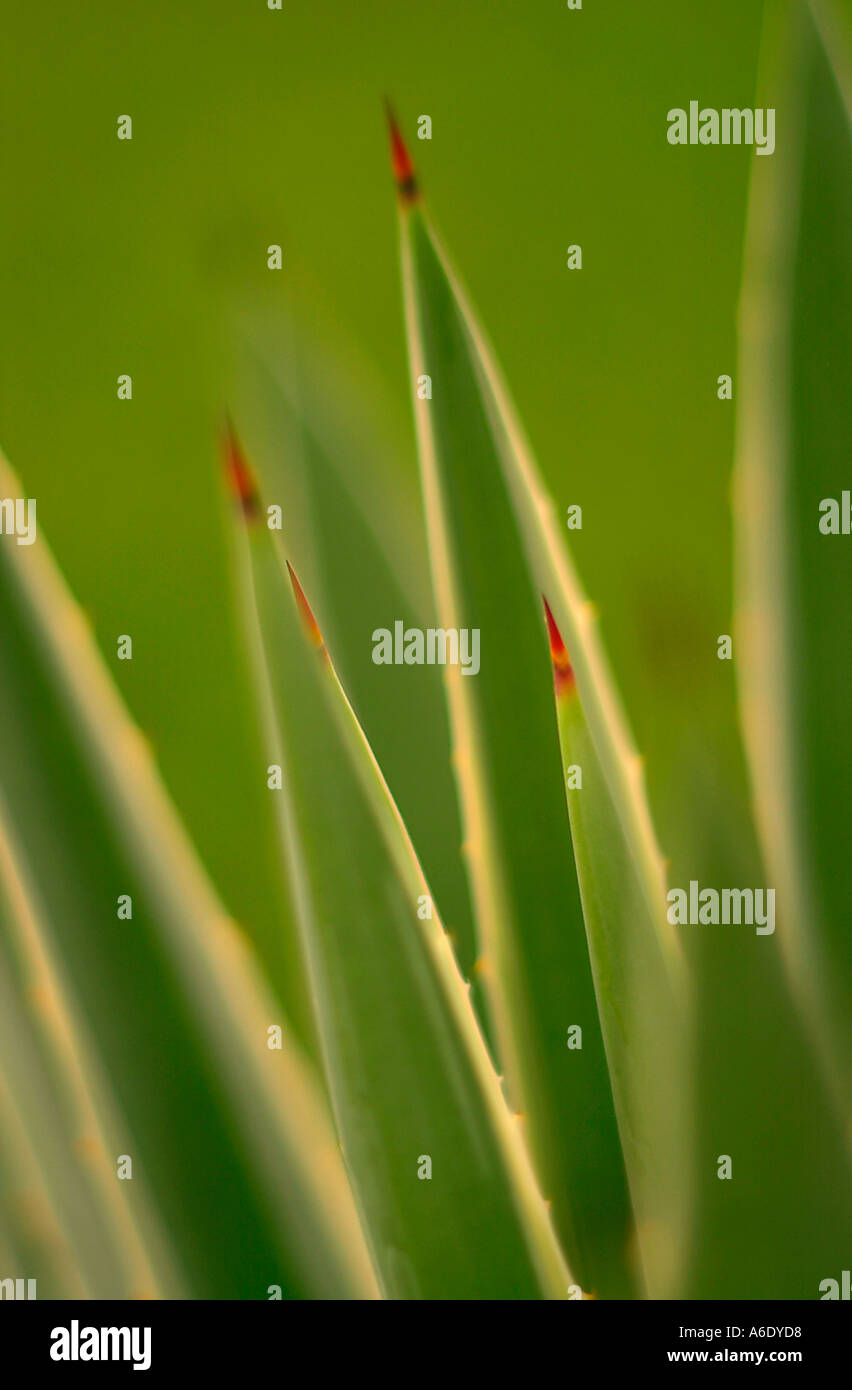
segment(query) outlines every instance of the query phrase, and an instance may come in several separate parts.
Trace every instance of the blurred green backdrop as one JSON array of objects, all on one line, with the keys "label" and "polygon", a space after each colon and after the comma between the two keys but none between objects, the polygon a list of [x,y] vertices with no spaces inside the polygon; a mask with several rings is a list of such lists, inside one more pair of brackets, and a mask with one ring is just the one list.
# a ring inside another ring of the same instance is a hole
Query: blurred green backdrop
[{"label": "blurred green backdrop", "polygon": [[[684,797],[729,795],[737,769],[731,668],[716,661],[715,635],[729,630],[732,405],[716,400],[716,375],[735,371],[735,317],[749,158],[747,149],[701,151],[701,160],[666,145],[666,110],[693,97],[744,106],[754,100],[761,4],[593,4],[573,13],[560,3],[433,3],[427,9],[380,0],[358,7],[213,3],[121,9],[105,4],[10,15],[2,65],[4,215],[1,229],[4,323],[0,357],[0,417],[4,446],[39,505],[40,519],[108,653],[121,632],[134,636],[134,662],[114,663],[119,680],[236,915],[253,922],[269,919],[276,893],[267,873],[243,874],[248,848],[268,836],[225,589],[215,434],[227,399],[235,299],[294,311],[307,334],[343,361],[370,427],[384,433],[393,486],[417,496],[382,94],[391,94],[410,138],[422,112],[433,118],[433,140],[415,146],[431,205],[491,332],[557,502],[584,506],[574,551],[588,590],[598,603],[616,671],[648,768],[666,852],[685,851]],[[566,270],[566,246],[583,244],[583,272]],[[283,245],[284,270],[267,270],[266,245]],[[118,402],[116,377],[133,375],[133,403]],[[121,114],[133,116],[133,141],[116,139]],[[238,795],[243,809],[236,828],[227,802]]]}]

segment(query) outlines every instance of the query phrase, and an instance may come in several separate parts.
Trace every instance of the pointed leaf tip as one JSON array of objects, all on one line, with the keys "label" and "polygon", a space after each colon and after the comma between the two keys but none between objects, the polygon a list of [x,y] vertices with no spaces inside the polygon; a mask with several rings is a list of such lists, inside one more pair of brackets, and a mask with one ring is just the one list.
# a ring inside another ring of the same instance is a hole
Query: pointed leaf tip
[{"label": "pointed leaf tip", "polygon": [[575,677],[568,653],[546,598],[543,598],[547,625],[554,679],[555,693],[558,698],[571,692],[575,687]]},{"label": "pointed leaf tip", "polygon": [[298,609],[306,631],[313,645],[320,649],[325,650],[324,643],[318,624],[298,579],[288,560],[287,568],[296,600]]},{"label": "pointed leaf tip", "polygon": [[256,521],[260,514],[260,498],[253,474],[246,460],[229,418],[223,432],[222,450],[225,473],[231,492],[240,505],[245,518],[250,521]]},{"label": "pointed leaf tip", "polygon": [[390,137],[392,169],[397,186],[401,202],[407,205],[418,201],[420,194],[413,162],[403,139],[390,102],[386,98],[385,105]]}]

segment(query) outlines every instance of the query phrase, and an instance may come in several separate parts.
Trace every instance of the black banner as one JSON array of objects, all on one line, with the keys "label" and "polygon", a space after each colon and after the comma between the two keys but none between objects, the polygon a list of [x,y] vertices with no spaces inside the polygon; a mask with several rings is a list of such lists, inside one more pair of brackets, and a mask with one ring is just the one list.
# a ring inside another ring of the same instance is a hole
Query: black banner
[{"label": "black banner", "polygon": [[[324,1380],[335,1366],[363,1375],[370,1364],[385,1363],[395,1343],[379,1344],[372,1339],[400,1333],[409,1340],[412,1362],[421,1374],[432,1364],[437,1375],[459,1366],[459,1352],[466,1349],[480,1371],[494,1351],[502,1357],[511,1342],[535,1365],[544,1347],[553,1354],[553,1336],[566,1338],[560,1360],[564,1372],[594,1364],[601,1373],[637,1369],[749,1366],[761,1372],[789,1366],[811,1377],[831,1367],[842,1373],[848,1363],[849,1309],[834,1303],[774,1302],[608,1303],[589,1301],[581,1305],[442,1305],[427,1312],[422,1306],[378,1304],[255,1302],[64,1303],[36,1302],[3,1303],[0,1314],[3,1355],[29,1373],[60,1379],[145,1374],[143,1384],[182,1372],[192,1373],[195,1382],[268,1368],[281,1376],[305,1375],[304,1355],[314,1357]],[[396,1350],[392,1357],[399,1373],[408,1374]],[[547,1341],[518,1341],[531,1335]],[[365,1341],[371,1349],[365,1362]]]}]

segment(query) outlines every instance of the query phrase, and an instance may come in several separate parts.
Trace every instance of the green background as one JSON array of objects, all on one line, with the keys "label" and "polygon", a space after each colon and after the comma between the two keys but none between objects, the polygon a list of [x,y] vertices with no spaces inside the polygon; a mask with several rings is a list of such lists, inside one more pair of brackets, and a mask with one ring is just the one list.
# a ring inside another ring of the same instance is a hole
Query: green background
[{"label": "green background", "polygon": [[[218,432],[241,368],[240,335],[244,319],[292,323],[317,397],[355,421],[371,471],[362,487],[381,502],[377,523],[399,547],[416,526],[417,481],[397,259],[397,228],[380,99],[389,94],[417,159],[431,208],[492,337],[558,508],[580,503],[584,521],[573,545],[641,751],[672,882],[758,883],[736,712],[733,664],[716,660],[717,635],[731,631],[731,480],[735,403],[716,399],[717,376],[736,373],[736,319],[750,162],[748,149],[669,147],[665,113],[675,105],[753,106],[763,6],[754,0],[718,0],[711,5],[588,1],[577,13],[558,0],[434,0],[428,6],[377,0],[364,4],[160,3],[20,9],[8,17],[0,71],[4,210],[0,225],[0,438],[83,605],[229,908],[269,953],[282,952],[283,905],[261,746],[248,688],[230,579],[230,548],[218,464]],[[759,1109],[763,1048],[789,1047],[789,1108],[803,1104],[809,1076],[797,1034],[773,1037],[756,992],[752,1036],[725,1032],[724,995],[732,959],[723,951],[708,968],[703,1017],[720,1105],[734,1086],[741,1116],[751,1086]],[[781,1202],[805,1173],[819,1185],[819,1135],[776,1177],[765,1171],[776,1119],[769,1109],[757,1121],[762,1171],[731,1200]],[[753,1245],[751,1272],[723,1236],[706,1292],[767,1289],[764,1252]],[[794,1196],[790,1241],[810,1241],[808,1201]],[[133,663],[114,661],[118,634],[133,635]],[[734,1142],[720,1122],[707,1150],[729,1153]],[[133,402],[116,399],[118,374],[133,375]],[[421,112],[433,118],[432,142],[413,139]],[[583,271],[566,270],[566,247],[582,244]],[[266,247],[283,246],[284,270],[267,270]],[[132,116],[133,141],[116,139],[117,117]],[[707,1202],[719,1199],[714,1168]]]},{"label": "green background", "polygon": [[[1,228],[4,324],[0,348],[0,419],[4,446],[39,508],[39,519],[109,654],[121,632],[134,636],[134,661],[113,666],[232,910],[250,922],[268,918],[273,889],[256,842],[270,839],[227,593],[216,446],[219,421],[228,401],[237,303],[293,311],[304,334],[343,365],[366,427],[384,436],[389,529],[397,493],[414,502],[417,485],[381,95],[390,94],[409,139],[422,112],[433,117],[433,139],[415,146],[430,204],[493,338],[558,506],[581,503],[585,525],[573,541],[647,765],[666,853],[687,852],[686,801],[743,794],[736,756],[733,673],[716,659],[716,635],[730,630],[730,482],[734,405],[716,400],[716,376],[735,371],[735,325],[749,151],[668,147],[665,112],[692,99],[743,105],[754,102],[761,5],[730,0],[712,6],[536,3],[285,5],[280,13],[255,4],[99,5],[17,13],[8,20],[2,79],[5,208]],[[133,402],[117,401],[116,376],[133,375]],[[283,245],[284,270],[266,269],[266,245]],[[566,247],[583,245],[583,272],[566,270]],[[120,114],[133,116],[132,142],[115,138]]]}]

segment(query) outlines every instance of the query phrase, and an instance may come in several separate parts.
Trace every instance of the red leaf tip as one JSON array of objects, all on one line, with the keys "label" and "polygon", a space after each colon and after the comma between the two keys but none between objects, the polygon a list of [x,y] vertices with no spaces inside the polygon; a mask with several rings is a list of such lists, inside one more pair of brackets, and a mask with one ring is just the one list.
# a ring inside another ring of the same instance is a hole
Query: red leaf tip
[{"label": "red leaf tip", "polygon": [[390,102],[386,98],[385,105],[390,139],[392,168],[401,202],[407,206],[418,201],[420,194],[414,167],[412,160],[399,128]]},{"label": "red leaf tip", "polygon": [[554,679],[555,693],[558,698],[571,692],[575,686],[575,677],[568,653],[546,598],[543,599],[545,611]]},{"label": "red leaf tip", "polygon": [[297,606],[306,631],[313,645],[324,650],[324,642],[317,622],[298,579],[288,560],[287,567],[296,600]]},{"label": "red leaf tip", "polygon": [[260,498],[253,474],[246,460],[230,420],[228,419],[223,430],[222,451],[225,473],[231,492],[240,505],[245,518],[250,521],[257,520],[260,514]]}]

